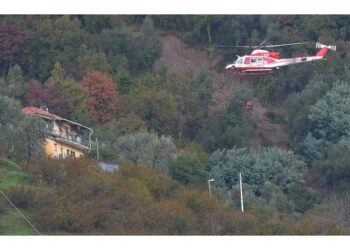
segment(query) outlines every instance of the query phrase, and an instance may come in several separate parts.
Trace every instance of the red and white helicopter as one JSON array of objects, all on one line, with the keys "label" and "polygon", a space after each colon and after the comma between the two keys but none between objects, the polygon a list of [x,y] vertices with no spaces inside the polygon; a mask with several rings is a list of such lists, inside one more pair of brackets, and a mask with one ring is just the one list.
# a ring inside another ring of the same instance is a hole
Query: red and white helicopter
[{"label": "red and white helicopter", "polygon": [[281,67],[290,65],[294,64],[308,62],[323,59],[329,50],[336,51],[336,46],[332,45],[325,45],[318,42],[316,44],[316,48],[321,49],[313,56],[300,56],[292,58],[281,58],[278,52],[273,51],[269,51],[260,49],[261,48],[268,48],[288,46],[304,44],[306,43],[296,43],[273,45],[268,45],[262,46],[261,44],[257,46],[220,46],[223,47],[233,47],[256,48],[251,54],[243,56],[236,56],[238,57],[233,63],[226,66],[226,69],[230,69],[235,71],[241,76],[248,76],[265,75],[274,71]]}]

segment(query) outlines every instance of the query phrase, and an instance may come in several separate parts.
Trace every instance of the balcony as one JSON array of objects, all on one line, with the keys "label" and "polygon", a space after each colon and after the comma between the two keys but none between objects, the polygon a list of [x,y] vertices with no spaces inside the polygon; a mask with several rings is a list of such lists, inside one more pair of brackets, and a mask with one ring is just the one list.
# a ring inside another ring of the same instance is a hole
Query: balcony
[{"label": "balcony", "polygon": [[83,134],[77,135],[69,133],[65,133],[54,131],[52,131],[48,134],[52,137],[57,141],[73,146],[77,147],[83,150],[89,150],[90,148],[90,144],[88,139],[85,138]]}]

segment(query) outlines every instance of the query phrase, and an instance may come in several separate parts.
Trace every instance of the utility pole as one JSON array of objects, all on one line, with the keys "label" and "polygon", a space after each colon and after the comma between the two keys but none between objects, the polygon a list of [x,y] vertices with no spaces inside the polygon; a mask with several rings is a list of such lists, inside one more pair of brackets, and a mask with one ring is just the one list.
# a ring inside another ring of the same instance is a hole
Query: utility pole
[{"label": "utility pole", "polygon": [[97,159],[99,162],[99,146],[97,137],[95,138],[96,140],[96,151]]},{"label": "utility pole", "polygon": [[210,182],[215,180],[213,179],[209,179],[208,182],[208,186],[210,197],[211,195],[211,189]]},{"label": "utility pole", "polygon": [[242,183],[242,179],[241,172],[239,173],[240,183],[240,190],[241,204],[241,211],[244,212],[243,196]]}]

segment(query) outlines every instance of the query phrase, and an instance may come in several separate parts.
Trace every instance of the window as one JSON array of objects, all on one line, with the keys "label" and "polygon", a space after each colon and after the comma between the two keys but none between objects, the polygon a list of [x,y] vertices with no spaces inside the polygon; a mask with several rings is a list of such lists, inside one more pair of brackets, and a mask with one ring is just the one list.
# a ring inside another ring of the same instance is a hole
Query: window
[{"label": "window", "polygon": [[56,154],[58,150],[57,145],[58,144],[54,144],[54,151]]},{"label": "window", "polygon": [[250,63],[256,63],[256,58],[251,58],[250,61]]},{"label": "window", "polygon": [[239,57],[239,59],[238,57],[234,63],[235,64],[242,64],[243,62],[243,58]]}]

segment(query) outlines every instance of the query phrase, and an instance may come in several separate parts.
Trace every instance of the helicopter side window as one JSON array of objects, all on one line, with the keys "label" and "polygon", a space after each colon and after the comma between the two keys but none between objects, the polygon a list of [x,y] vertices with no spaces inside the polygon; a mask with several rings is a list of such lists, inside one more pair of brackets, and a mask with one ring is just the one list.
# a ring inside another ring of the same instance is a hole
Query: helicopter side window
[{"label": "helicopter side window", "polygon": [[251,64],[255,63],[254,64],[256,63],[256,58],[252,58],[251,57],[250,62]]}]

